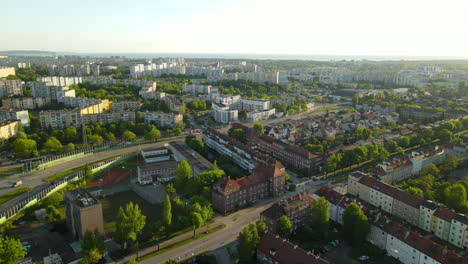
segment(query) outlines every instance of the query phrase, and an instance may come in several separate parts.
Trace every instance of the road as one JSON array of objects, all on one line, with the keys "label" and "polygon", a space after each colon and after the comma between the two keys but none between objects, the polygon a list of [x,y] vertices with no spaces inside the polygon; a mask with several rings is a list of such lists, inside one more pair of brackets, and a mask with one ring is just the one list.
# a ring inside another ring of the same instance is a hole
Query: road
[{"label": "road", "polygon": [[[254,221],[258,220],[261,212],[269,207],[273,203],[290,196],[294,194],[293,192],[286,192],[280,197],[272,198],[259,201],[251,207],[241,210],[227,216],[221,216],[214,218],[215,223],[210,226],[216,227],[223,222],[226,226],[225,228],[194,241],[174,249],[153,257],[139,262],[139,263],[148,264],[164,263],[167,259],[183,260],[203,252],[215,250],[230,244],[238,239],[237,237],[243,227]],[[307,182],[307,191],[312,192],[316,191],[323,185],[327,184],[327,181]]]},{"label": "road", "polygon": [[[100,152],[80,158],[58,164],[45,169],[24,174],[18,174],[3,178],[0,178],[0,196],[15,190],[11,187],[12,183],[22,180],[24,184],[20,187],[30,187],[34,188],[43,184],[47,184],[42,180],[65,170],[80,166],[118,155],[137,151],[144,149],[157,147],[161,147],[169,141],[158,141],[160,142],[151,143],[106,151]],[[179,136],[178,139],[171,138],[170,141],[182,141],[185,136]]]}]

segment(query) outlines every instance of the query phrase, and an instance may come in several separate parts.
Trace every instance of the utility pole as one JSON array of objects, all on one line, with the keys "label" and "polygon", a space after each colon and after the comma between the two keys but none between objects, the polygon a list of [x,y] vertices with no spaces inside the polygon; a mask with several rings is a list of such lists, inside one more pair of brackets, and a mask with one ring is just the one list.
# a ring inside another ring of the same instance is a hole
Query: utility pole
[{"label": "utility pole", "polygon": [[80,111],[80,115],[82,128],[82,139],[84,147],[86,147],[88,144],[86,132],[86,126],[84,121],[83,116],[81,113],[81,109]]}]

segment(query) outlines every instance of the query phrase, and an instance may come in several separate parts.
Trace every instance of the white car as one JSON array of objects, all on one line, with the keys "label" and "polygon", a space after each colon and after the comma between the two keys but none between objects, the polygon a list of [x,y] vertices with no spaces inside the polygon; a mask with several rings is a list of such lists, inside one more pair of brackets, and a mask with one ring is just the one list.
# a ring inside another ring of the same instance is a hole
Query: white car
[{"label": "white car", "polygon": [[360,256],[359,259],[361,261],[365,261],[369,260],[369,256],[368,256],[362,255],[364,256]]}]

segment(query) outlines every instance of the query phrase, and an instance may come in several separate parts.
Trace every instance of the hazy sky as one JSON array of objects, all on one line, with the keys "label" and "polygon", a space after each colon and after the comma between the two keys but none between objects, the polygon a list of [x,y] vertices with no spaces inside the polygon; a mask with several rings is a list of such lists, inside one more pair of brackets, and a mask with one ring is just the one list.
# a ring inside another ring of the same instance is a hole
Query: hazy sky
[{"label": "hazy sky", "polygon": [[468,22],[467,18],[468,1],[463,0],[282,0],[143,0],[16,0],[1,2],[0,50],[39,50],[81,52],[192,53],[261,53],[335,55],[463,56],[468,56]]}]

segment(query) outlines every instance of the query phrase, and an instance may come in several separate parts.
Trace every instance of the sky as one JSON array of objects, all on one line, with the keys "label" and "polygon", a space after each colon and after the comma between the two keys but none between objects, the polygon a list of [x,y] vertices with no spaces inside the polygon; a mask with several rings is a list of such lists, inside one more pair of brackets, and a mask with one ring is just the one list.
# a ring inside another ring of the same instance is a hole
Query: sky
[{"label": "sky", "polygon": [[468,23],[466,19],[468,1],[464,0],[257,0],[127,0],[17,0],[1,3],[0,50],[38,50],[62,52],[101,53],[220,53],[267,54],[351,55],[392,56],[468,56]]}]

